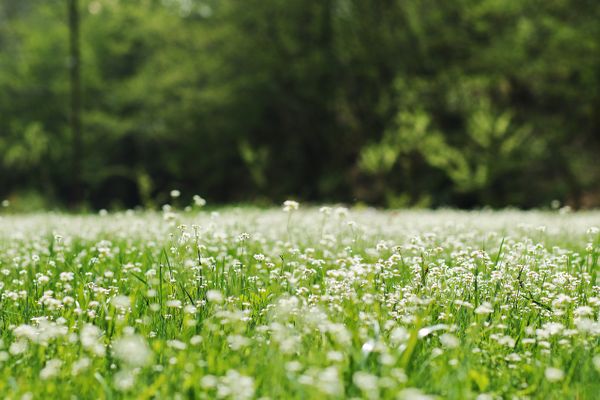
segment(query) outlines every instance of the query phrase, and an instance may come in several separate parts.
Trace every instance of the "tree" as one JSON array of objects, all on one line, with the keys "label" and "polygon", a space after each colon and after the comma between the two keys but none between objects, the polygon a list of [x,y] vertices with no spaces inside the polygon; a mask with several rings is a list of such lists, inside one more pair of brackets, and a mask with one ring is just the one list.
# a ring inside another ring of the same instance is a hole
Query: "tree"
[{"label": "tree", "polygon": [[81,113],[81,82],[80,41],[80,19],[79,0],[67,0],[68,6],[69,30],[69,44],[70,56],[69,60],[70,82],[70,126],[72,137],[72,195],[71,199],[72,205],[78,205],[82,200],[82,185],[81,174],[83,153],[82,138]]}]

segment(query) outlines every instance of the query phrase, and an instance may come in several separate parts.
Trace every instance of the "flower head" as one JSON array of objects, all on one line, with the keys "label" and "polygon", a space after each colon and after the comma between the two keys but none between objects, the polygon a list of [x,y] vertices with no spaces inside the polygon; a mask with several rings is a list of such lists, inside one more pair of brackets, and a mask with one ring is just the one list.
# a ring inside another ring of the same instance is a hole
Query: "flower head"
[{"label": "flower head", "polygon": [[291,200],[286,200],[283,204],[283,211],[285,212],[289,212],[293,211],[298,210],[299,206],[299,203],[295,201]]}]

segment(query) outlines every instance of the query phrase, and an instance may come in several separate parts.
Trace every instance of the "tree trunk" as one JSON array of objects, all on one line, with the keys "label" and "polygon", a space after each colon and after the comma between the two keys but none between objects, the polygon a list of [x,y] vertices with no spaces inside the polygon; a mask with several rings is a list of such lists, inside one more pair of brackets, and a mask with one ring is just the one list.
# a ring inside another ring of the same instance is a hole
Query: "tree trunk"
[{"label": "tree trunk", "polygon": [[81,115],[81,89],[80,66],[80,25],[79,0],[67,0],[68,4],[69,28],[70,56],[69,64],[70,80],[70,114],[69,121],[72,138],[72,182],[71,205],[76,207],[82,200],[82,196],[83,192],[82,187],[81,170],[82,164],[82,138]]}]

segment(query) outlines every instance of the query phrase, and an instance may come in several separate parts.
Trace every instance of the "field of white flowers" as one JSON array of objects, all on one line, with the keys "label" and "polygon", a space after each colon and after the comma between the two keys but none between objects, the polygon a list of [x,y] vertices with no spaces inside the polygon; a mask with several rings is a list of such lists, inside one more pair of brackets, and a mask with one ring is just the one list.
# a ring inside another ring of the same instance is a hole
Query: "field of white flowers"
[{"label": "field of white flowers", "polygon": [[62,214],[0,215],[0,398],[9,399],[340,399],[596,399],[600,390],[600,287],[599,283],[600,213],[404,211],[349,210],[341,207],[301,208],[289,201],[282,210],[232,209],[184,212],[166,208],[163,213],[129,212],[74,217]]}]

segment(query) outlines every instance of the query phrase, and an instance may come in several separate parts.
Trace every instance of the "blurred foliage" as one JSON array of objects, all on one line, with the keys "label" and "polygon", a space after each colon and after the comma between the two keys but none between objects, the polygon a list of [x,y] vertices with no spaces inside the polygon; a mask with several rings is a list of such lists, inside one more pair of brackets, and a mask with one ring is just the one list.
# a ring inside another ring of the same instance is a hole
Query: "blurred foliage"
[{"label": "blurred foliage", "polygon": [[[389,206],[545,206],[555,199],[576,207],[600,205],[599,121],[600,97],[600,3],[592,0],[452,0],[443,2],[424,0],[80,0],[83,94],[83,137],[82,172],[86,207],[156,205],[168,199],[169,189],[179,188],[187,198],[198,192],[214,202],[279,200],[291,195],[311,201],[356,201]],[[70,204],[72,137],[69,127],[68,20],[66,0],[0,0],[0,197],[16,201],[37,192],[49,206]]]}]

